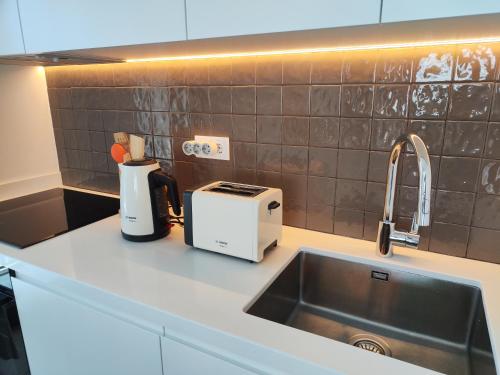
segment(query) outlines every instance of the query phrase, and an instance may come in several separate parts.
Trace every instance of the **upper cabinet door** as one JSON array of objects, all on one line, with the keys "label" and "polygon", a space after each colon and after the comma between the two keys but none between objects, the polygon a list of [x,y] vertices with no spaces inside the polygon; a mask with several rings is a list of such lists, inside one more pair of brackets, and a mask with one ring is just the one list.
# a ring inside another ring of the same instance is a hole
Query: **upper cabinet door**
[{"label": "upper cabinet door", "polygon": [[188,32],[188,39],[196,39],[229,36],[316,29],[355,25],[379,23],[380,13],[380,0],[279,0],[186,0]]},{"label": "upper cabinet door", "polygon": [[147,1],[113,0],[19,0],[19,7],[27,53],[35,53],[104,47],[177,41],[186,39],[185,14],[184,0],[151,0]]},{"label": "upper cabinet door", "polygon": [[405,0],[384,0],[382,14],[382,22],[391,22],[449,17],[484,14],[500,12],[500,0],[421,0],[417,1]]},{"label": "upper cabinet door", "polygon": [[16,0],[0,0],[0,55],[10,55],[23,54],[25,53],[21,28]]}]

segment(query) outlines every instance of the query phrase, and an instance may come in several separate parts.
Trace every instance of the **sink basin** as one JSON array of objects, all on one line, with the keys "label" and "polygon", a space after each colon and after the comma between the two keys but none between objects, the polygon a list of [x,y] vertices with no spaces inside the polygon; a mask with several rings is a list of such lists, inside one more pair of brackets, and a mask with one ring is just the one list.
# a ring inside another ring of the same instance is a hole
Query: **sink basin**
[{"label": "sink basin", "polygon": [[474,374],[487,375],[496,373],[480,289],[472,286],[437,279],[408,272],[392,270],[305,252],[300,252],[246,312],[249,314],[325,337],[447,374]]}]

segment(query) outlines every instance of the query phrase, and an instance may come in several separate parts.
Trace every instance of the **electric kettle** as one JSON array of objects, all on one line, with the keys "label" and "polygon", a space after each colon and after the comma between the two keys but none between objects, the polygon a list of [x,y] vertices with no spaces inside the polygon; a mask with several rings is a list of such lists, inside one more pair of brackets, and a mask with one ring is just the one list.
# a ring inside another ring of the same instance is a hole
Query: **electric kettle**
[{"label": "electric kettle", "polygon": [[170,216],[168,210],[168,200],[176,216],[181,214],[180,202],[176,180],[162,171],[158,162],[153,159],[144,159],[142,160],[133,160],[119,164],[120,176],[120,210],[122,235],[125,239],[136,242],[152,241],[167,236],[170,232]]}]

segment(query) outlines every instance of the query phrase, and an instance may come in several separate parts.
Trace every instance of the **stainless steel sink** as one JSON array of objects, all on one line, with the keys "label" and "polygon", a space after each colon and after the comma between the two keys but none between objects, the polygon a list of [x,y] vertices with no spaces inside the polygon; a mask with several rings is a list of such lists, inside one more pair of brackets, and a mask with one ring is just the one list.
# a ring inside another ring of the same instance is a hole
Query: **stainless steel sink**
[{"label": "stainless steel sink", "polygon": [[470,286],[441,280],[412,273],[386,269],[301,251],[247,311],[249,314],[349,344],[447,374],[474,374],[487,375],[496,373],[480,289]]}]

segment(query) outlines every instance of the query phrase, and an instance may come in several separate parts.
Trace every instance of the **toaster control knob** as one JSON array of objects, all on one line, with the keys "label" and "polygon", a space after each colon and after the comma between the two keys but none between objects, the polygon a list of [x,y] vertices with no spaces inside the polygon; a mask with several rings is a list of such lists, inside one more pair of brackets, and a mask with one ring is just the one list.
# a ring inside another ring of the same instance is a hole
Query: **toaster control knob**
[{"label": "toaster control knob", "polygon": [[273,201],[269,203],[268,206],[269,213],[271,214],[271,211],[274,209],[278,209],[276,208],[280,207],[280,203],[276,201]]}]

